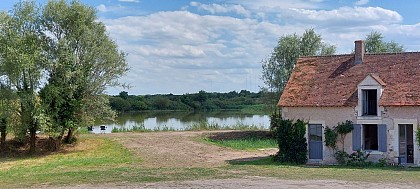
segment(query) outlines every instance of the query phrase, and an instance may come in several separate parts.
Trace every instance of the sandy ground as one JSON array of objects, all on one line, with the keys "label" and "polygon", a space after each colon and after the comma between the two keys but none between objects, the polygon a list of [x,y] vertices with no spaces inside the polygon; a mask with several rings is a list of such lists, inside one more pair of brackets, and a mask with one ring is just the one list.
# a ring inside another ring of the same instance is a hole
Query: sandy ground
[{"label": "sandy ground", "polygon": [[73,187],[59,187],[56,189],[94,189],[98,188],[109,189],[115,188],[120,189],[155,189],[153,188],[166,189],[237,189],[241,188],[260,189],[272,189],[270,188],[279,189],[316,189],[320,188],[325,189],[342,189],[340,188],[363,189],[369,188],[376,189],[388,189],[399,188],[404,189],[415,188],[419,188],[419,186],[413,185],[406,185],[387,183],[376,183],[358,182],[354,182],[335,180],[286,180],[264,177],[246,177],[248,178],[234,179],[223,179],[205,180],[183,181],[179,182],[175,181],[171,182],[164,182],[140,184],[134,185],[130,184],[126,185],[109,185],[99,186],[81,185]]},{"label": "sandy ground", "polygon": [[246,159],[264,157],[277,153],[277,149],[263,149],[253,152],[249,152],[229,149],[197,141],[199,136],[201,136],[206,132],[188,131],[186,132],[164,132],[142,133],[124,133],[123,137],[118,134],[112,134],[108,136],[120,142],[125,146],[141,157],[144,161],[142,166],[151,168],[164,167],[219,167],[227,164],[226,160]]},{"label": "sandy ground", "polygon": [[[164,167],[216,167],[226,165],[228,160],[243,160],[271,155],[277,152],[277,149],[264,149],[254,152],[239,151],[216,146],[198,141],[198,137],[209,132],[201,132],[194,131],[190,132],[162,132],[140,133],[124,133],[110,134],[105,136],[120,142],[125,146],[141,157],[144,161],[141,166],[153,168]],[[137,184],[125,183],[101,185],[81,185],[77,186],[57,187],[63,189],[85,189],[103,188],[107,189],[116,188],[122,189],[127,188],[139,189],[144,188],[160,188],[164,189],[181,188],[213,189],[262,188],[324,188],[328,189],[339,188],[419,188],[420,186],[406,184],[406,185],[387,183],[378,183],[356,182],[333,180],[287,180],[265,177],[245,177],[247,178],[231,179],[197,180],[185,181],[175,181]]]}]

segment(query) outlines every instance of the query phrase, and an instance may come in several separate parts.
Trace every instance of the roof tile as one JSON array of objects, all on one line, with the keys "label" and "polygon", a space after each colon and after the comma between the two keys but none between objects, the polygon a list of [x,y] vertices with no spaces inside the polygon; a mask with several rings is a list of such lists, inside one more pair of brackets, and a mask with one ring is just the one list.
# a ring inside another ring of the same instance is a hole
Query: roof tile
[{"label": "roof tile", "polygon": [[278,105],[283,107],[306,106],[357,106],[357,86],[367,75],[371,75],[378,83],[385,87],[380,100],[380,105],[385,106],[420,106],[420,52],[407,52],[403,53],[365,54],[362,64],[353,64],[354,60],[354,55],[348,55],[320,56],[310,57],[303,57],[299,58],[288,82],[279,101]]}]

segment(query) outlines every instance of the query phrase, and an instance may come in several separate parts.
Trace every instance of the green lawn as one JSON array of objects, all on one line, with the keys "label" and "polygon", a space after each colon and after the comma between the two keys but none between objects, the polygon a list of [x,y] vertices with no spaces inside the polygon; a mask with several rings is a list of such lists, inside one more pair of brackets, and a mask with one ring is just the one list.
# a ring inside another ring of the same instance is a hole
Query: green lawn
[{"label": "green lawn", "polygon": [[109,175],[110,179],[119,169],[123,165],[129,165],[133,162],[141,160],[134,157],[129,151],[118,144],[110,140],[97,138],[81,138],[79,144],[74,148],[66,152],[39,157],[39,156],[15,159],[11,158],[4,158],[0,159],[0,176],[1,184],[7,186],[30,186],[33,184],[45,183],[54,184],[82,183],[91,182],[93,177],[99,182],[103,180],[103,175]]},{"label": "green lawn", "polygon": [[230,162],[232,166],[231,168],[236,171],[240,170],[247,171],[249,175],[257,176],[272,177],[283,179],[306,180],[314,179],[327,180],[340,180],[351,181],[374,182],[397,183],[413,183],[420,184],[420,168],[394,167],[380,167],[358,168],[335,166],[308,167],[306,166],[284,165],[274,162],[269,157],[263,159],[252,161],[240,161]]},{"label": "green lawn", "polygon": [[275,139],[265,139],[250,137],[251,138],[239,139],[222,140],[218,140],[206,139],[206,140],[216,145],[230,148],[240,150],[246,150],[250,151],[255,150],[269,148],[276,148],[277,144]]},{"label": "green lawn", "polygon": [[[408,182],[420,185],[420,169],[416,168],[403,168],[397,167],[375,168],[359,168],[337,167],[325,166],[327,167],[312,167],[283,165],[272,162],[270,158],[244,162],[230,162],[230,165],[220,167],[206,168],[146,168],[141,164],[142,160],[133,154],[117,142],[110,139],[96,136],[84,135],[80,140],[77,146],[63,153],[53,154],[40,157],[16,158],[0,158],[0,188],[10,188],[48,185],[49,186],[56,186],[82,184],[135,183],[197,179],[239,178],[247,176],[256,176],[273,177],[283,179],[302,179],[306,180],[311,179],[333,179],[351,181],[380,182],[396,182],[401,183]],[[244,149],[255,149],[268,146],[264,141],[260,146],[251,148],[247,147]],[[249,146],[249,141],[238,146]]]}]

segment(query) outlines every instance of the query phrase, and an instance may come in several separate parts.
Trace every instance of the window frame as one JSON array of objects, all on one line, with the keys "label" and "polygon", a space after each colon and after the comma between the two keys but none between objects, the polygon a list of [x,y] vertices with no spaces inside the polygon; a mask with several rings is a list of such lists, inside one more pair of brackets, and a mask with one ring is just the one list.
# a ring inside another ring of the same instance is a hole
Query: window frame
[{"label": "window frame", "polygon": [[[379,138],[378,125],[376,124],[362,124],[362,149],[366,151],[378,151],[379,149]],[[377,136],[371,136],[371,139],[376,139],[376,141],[372,141],[372,145],[369,146],[375,145],[374,146],[376,145],[376,148],[371,148],[370,146],[368,150],[366,143],[367,143],[367,138],[368,131],[373,133],[369,133],[372,135],[373,135],[374,132],[376,135]],[[373,127],[376,129],[372,129],[370,128],[369,130],[367,129],[368,127]]]},{"label": "window frame", "polygon": [[[362,95],[362,102],[361,107],[362,105],[362,116],[378,116],[378,90],[376,89],[361,89]],[[372,94],[373,93],[375,94]]]}]

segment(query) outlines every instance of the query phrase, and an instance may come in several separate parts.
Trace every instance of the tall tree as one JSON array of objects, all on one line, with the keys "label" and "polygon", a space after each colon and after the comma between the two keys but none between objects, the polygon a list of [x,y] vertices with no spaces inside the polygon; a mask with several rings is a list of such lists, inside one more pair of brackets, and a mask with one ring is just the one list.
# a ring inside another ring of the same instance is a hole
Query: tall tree
[{"label": "tall tree", "polygon": [[110,39],[106,32],[104,24],[98,21],[95,9],[82,4],[76,0],[68,3],[64,0],[50,1],[44,8],[42,16],[42,24],[44,32],[44,37],[47,42],[45,48],[49,58],[47,68],[49,74],[48,79],[48,83],[40,92],[42,100],[46,106],[46,110],[54,125],[52,130],[56,141],[60,141],[66,131],[65,142],[71,142],[76,127],[92,124],[95,119],[113,118],[115,114],[109,107],[108,99],[103,94],[107,86],[112,86],[123,85],[117,81],[128,70],[124,53],[118,51],[116,43]]},{"label": "tall tree", "polygon": [[1,45],[0,52],[2,72],[2,77],[9,81],[12,88],[16,89],[19,99],[20,106],[19,111],[21,127],[15,135],[21,138],[26,136],[28,130],[30,134],[30,151],[35,152],[36,132],[39,128],[39,122],[36,120],[39,113],[39,101],[36,96],[36,91],[39,90],[39,84],[42,74],[42,63],[44,58],[44,54],[41,47],[40,30],[40,25],[37,7],[34,2],[22,1],[15,5],[13,10],[8,14],[2,13],[2,24],[0,32],[0,39]]},{"label": "tall tree", "polygon": [[335,53],[336,47],[332,45],[322,42],[322,38],[319,34],[315,33],[314,29],[309,29],[304,32],[302,36],[295,34],[282,36],[279,40],[277,45],[274,49],[269,58],[262,61],[262,78],[267,87],[262,90],[274,92],[271,94],[275,94],[276,98],[280,95],[284,88],[289,78],[292,71],[297,60],[301,56],[327,55],[331,55]]},{"label": "tall tree", "polygon": [[366,52],[369,53],[375,53],[398,52],[402,52],[405,50],[404,49],[403,45],[401,45],[393,41],[387,42],[383,40],[383,38],[382,34],[376,31],[373,31],[367,35],[365,41]]}]

